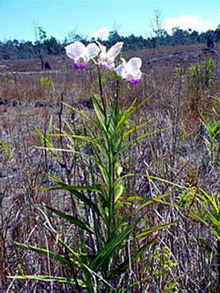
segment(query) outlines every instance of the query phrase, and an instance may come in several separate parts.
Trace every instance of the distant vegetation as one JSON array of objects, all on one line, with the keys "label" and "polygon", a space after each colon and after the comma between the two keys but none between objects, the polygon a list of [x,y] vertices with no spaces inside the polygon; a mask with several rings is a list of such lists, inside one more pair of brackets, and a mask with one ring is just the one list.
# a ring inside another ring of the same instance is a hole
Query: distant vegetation
[{"label": "distant vegetation", "polygon": [[[173,28],[171,36],[165,30],[161,29],[154,30],[154,36],[152,37],[146,38],[132,34],[126,37],[119,35],[118,31],[116,30],[111,31],[109,35],[108,40],[104,41],[98,39],[98,41],[102,41],[103,44],[110,47],[115,43],[119,41],[124,41],[124,50],[132,50],[148,48],[155,48],[161,46],[173,46],[206,43],[209,38],[215,43],[220,41],[220,24],[216,30],[209,30],[206,32],[199,33],[194,30],[183,30],[179,28]],[[34,42],[28,41],[11,40],[0,42],[0,60],[36,58],[40,56],[59,55],[64,54],[64,46],[74,41],[78,40],[83,42],[86,44],[92,41],[95,41],[95,39],[90,40],[75,33],[73,33],[70,37],[61,42],[54,37],[47,38],[45,30],[44,32],[39,26],[38,31],[38,40]]]},{"label": "distant vegetation", "polygon": [[[82,60],[76,55],[75,60],[62,57],[46,58],[47,35],[40,29],[34,49],[37,59],[0,61],[0,266],[0,292],[17,293],[42,292],[115,293],[154,292],[158,293],[193,292],[207,293],[220,292],[220,105],[220,43],[213,39],[216,51],[199,49],[206,46],[205,35],[202,45],[176,46],[162,46],[158,32],[155,44],[160,49],[144,49],[124,52],[125,60],[118,69],[119,61],[114,55],[117,71],[104,69],[105,62],[111,65],[106,54],[96,56],[85,70],[73,70],[72,64],[83,67],[90,57],[85,50]],[[52,70],[40,71],[40,58],[51,63]],[[125,48],[134,49],[138,39],[128,44],[123,37]],[[107,43],[118,37],[117,32],[112,32]],[[134,86],[135,81],[140,78],[139,69],[143,72],[141,80]],[[135,66],[126,66],[135,57]],[[69,36],[68,43],[79,36]],[[138,57],[143,61],[141,69]]]}]

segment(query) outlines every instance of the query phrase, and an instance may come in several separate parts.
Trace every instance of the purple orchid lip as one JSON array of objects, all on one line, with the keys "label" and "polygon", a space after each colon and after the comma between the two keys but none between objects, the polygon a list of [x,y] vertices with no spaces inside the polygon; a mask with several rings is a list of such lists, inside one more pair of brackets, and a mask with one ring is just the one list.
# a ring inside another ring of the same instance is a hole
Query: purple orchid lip
[{"label": "purple orchid lip", "polygon": [[108,67],[107,63],[100,62],[99,64],[100,68],[105,69],[109,69],[109,65]]},{"label": "purple orchid lip", "polygon": [[133,85],[137,84],[138,82],[139,84],[140,79],[135,79],[137,80],[128,80],[128,82],[129,82]]},{"label": "purple orchid lip", "polygon": [[74,69],[79,70],[84,69],[86,65],[87,64],[83,64],[79,65],[76,63],[74,63],[73,66]]}]

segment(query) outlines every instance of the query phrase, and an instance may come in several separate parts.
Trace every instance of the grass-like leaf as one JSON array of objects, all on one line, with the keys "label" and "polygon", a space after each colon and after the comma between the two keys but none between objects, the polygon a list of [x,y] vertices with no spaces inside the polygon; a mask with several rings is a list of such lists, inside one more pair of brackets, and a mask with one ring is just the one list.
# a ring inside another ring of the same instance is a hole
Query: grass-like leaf
[{"label": "grass-like leaf", "polygon": [[[55,187],[44,188],[43,190],[69,190],[71,194],[75,196],[83,202],[89,207],[97,214],[102,217],[102,216],[99,209],[95,203],[94,203],[87,197],[82,193],[76,190],[76,186],[71,188],[70,186],[66,184],[62,181],[51,175],[49,175],[50,178],[60,185],[61,186]],[[99,189],[87,186],[88,187],[84,186],[83,187],[79,187],[79,188],[83,188],[83,190],[93,191],[100,192]]]},{"label": "grass-like leaf", "polygon": [[167,127],[162,129],[161,129],[150,132],[140,136],[135,139],[128,142],[119,149],[115,155],[115,161],[119,156],[119,155],[127,149],[132,145],[142,139],[147,137],[148,136],[158,133],[163,132],[163,131],[171,129],[171,127]]},{"label": "grass-like leaf", "polygon": [[97,126],[97,122],[91,117],[82,111],[79,110],[68,104],[64,102],[62,102],[62,104],[70,108],[85,118],[91,122],[95,125]]},{"label": "grass-like leaf", "polygon": [[133,230],[136,226],[140,219],[137,220],[137,221],[128,226],[125,230],[115,237],[102,248],[98,253],[90,265],[93,270],[97,272],[103,264],[105,264],[109,262],[114,252],[119,248],[126,237],[128,237]]},{"label": "grass-like leaf", "polygon": [[[50,282],[55,282],[69,284],[75,285],[75,281],[73,279],[62,277],[58,277],[46,275],[36,275],[38,276],[32,275],[19,275],[21,276],[16,275],[14,276],[8,276],[8,278],[16,279],[21,280],[27,280],[27,279],[43,281]],[[85,283],[80,279],[77,279],[77,281],[80,287],[85,288],[87,287]]]},{"label": "grass-like leaf", "polygon": [[113,270],[108,278],[108,280],[110,280],[116,276],[120,276],[121,274],[126,273],[126,272],[129,268],[129,263],[133,263],[139,259],[141,258],[148,248],[154,244],[156,240],[155,239],[143,245],[134,253],[130,256],[125,259],[117,268]]},{"label": "grass-like leaf", "polygon": [[[40,254],[46,255],[48,258],[48,256],[52,259],[56,260],[64,264],[68,264],[69,263],[69,259],[68,261],[65,256],[57,253],[55,253],[43,248],[39,248],[34,246],[21,243],[20,242],[12,241],[12,243],[21,248],[24,249],[36,252]],[[70,259],[71,263],[76,266],[79,267],[79,266],[78,262],[73,259]]]},{"label": "grass-like leaf", "polygon": [[174,222],[170,223],[162,225],[152,227],[145,230],[140,233],[135,235],[136,238],[139,238],[144,237],[154,232],[156,232],[163,229],[167,228],[177,223],[178,222]]},{"label": "grass-like leaf", "polygon": [[81,220],[77,218],[67,214],[61,211],[55,209],[46,205],[47,206],[45,206],[47,210],[49,210],[59,216],[63,218],[69,222],[76,225],[78,227],[84,230],[85,230],[90,233],[94,233],[93,229],[88,225]]}]

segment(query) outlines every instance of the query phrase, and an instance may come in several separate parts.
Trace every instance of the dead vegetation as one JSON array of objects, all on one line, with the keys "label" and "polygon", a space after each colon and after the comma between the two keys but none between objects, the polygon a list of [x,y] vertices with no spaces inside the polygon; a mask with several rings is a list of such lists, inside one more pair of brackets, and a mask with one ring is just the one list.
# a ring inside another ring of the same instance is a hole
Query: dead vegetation
[{"label": "dead vegetation", "polygon": [[[86,133],[84,122],[72,109],[61,106],[60,100],[92,114],[91,92],[99,92],[96,83],[97,76],[91,67],[81,72],[72,70],[70,61],[63,57],[56,57],[51,60],[52,71],[39,71],[39,60],[3,61],[0,68],[0,220],[0,292],[74,292],[72,286],[31,280],[15,280],[7,278],[14,274],[68,276],[68,272],[55,261],[50,261],[47,257],[19,249],[10,240],[47,248],[59,252],[61,249],[54,238],[52,231],[56,230],[62,237],[70,241],[74,235],[74,247],[79,242],[77,230],[67,226],[65,222],[45,213],[42,202],[73,214],[75,204],[67,192],[43,192],[35,188],[50,186],[51,182],[48,178],[48,173],[72,184],[86,183],[92,179],[83,157],[60,152],[60,163],[56,162],[49,153],[36,147],[42,146],[36,135],[36,128],[46,134],[51,115],[55,126],[59,129],[63,128],[65,119],[72,124],[78,134]],[[208,193],[212,193],[217,197],[220,191],[220,150],[218,137],[212,163],[204,139],[209,137],[203,122],[220,121],[220,64],[219,43],[215,53],[201,51],[202,47],[194,46],[130,52],[126,56],[139,56],[143,59],[143,80],[135,88],[123,83],[120,89],[120,104],[124,107],[137,98],[139,104],[145,97],[150,97],[149,101],[140,109],[134,119],[135,123],[140,124],[149,119],[155,120],[142,131],[171,128],[156,134],[136,144],[121,161],[123,172],[142,173],[157,177],[188,187],[190,193],[194,189],[202,188]],[[217,275],[217,243],[208,228],[186,216],[189,207],[186,200],[183,204],[183,210],[172,207],[165,207],[157,203],[147,207],[142,225],[153,226],[164,220],[168,222],[178,221],[176,225],[151,237],[155,237],[155,243],[132,269],[138,284],[133,286],[132,292],[216,292],[219,287]],[[171,188],[166,183],[156,182],[150,179],[134,179],[127,181],[128,194],[150,197],[169,191],[169,195],[166,200],[172,203],[179,204],[185,193]],[[201,64],[211,57],[214,63],[212,80],[209,86],[204,85],[204,81],[192,80],[189,69],[192,64]],[[169,259],[173,264],[165,274],[160,274],[161,264],[157,257],[158,248],[163,250],[166,246],[170,252]],[[106,77],[104,89],[108,96],[113,94],[113,86]],[[66,140],[58,138],[53,143],[60,147],[65,146]],[[169,285],[171,291],[164,291]]]}]

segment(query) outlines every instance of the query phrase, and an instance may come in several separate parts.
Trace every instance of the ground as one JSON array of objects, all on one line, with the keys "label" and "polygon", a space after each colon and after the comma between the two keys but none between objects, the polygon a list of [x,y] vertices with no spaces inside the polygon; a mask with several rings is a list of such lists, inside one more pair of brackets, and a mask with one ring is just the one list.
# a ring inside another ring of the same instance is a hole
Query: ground
[{"label": "ground", "polygon": [[[45,241],[49,241],[49,245],[53,246],[53,240],[42,230],[45,219],[40,210],[41,203],[44,202],[68,208],[68,199],[65,194],[62,204],[53,194],[40,191],[35,188],[51,184],[47,177],[47,172],[65,178],[66,172],[45,151],[39,148],[43,146],[37,135],[37,129],[43,133],[47,131],[51,116],[55,127],[63,129],[65,120],[74,125],[76,131],[81,132],[85,131],[85,124],[75,112],[67,107],[61,108],[61,100],[87,113],[92,113],[91,93],[98,93],[97,74],[90,64],[85,71],[73,71],[72,62],[67,56],[46,57],[52,67],[49,71],[41,70],[41,59],[21,60],[0,60],[0,216],[0,240],[3,244],[0,253],[0,291],[4,289],[8,292],[24,292],[22,283],[9,281],[6,276],[21,272],[40,274],[48,269],[45,261],[39,257],[32,260],[31,256],[17,251],[10,241],[30,242],[45,248]],[[135,123],[140,124],[149,119],[154,119],[151,125],[142,130],[151,131],[166,128],[170,129],[157,134],[137,144],[136,148],[131,150],[132,158],[128,163],[127,158],[123,158],[122,163],[124,170],[147,173],[193,188],[201,187],[210,193],[217,194],[220,189],[219,139],[216,143],[215,163],[211,164],[204,138],[208,137],[203,121],[219,120],[220,74],[220,43],[217,43],[214,50],[206,50],[206,45],[183,46],[141,50],[123,53],[125,59],[135,56],[143,58],[143,79],[135,88],[122,81],[120,91],[120,101],[122,109],[136,98],[139,104],[148,96],[149,100],[133,119]],[[209,231],[201,228],[200,224],[188,221],[184,217],[174,229],[161,238],[169,247],[178,262],[182,262],[173,274],[186,276],[180,278],[178,288],[192,288],[190,292],[204,288],[208,285],[200,275],[213,274],[212,263],[207,249],[209,241],[214,241]],[[215,61],[213,82],[210,86],[202,88],[190,83],[189,68],[192,64],[200,64],[210,57]],[[150,222],[154,223],[161,219],[159,214],[172,220],[180,216],[174,209],[155,211],[154,206],[146,216]],[[139,194],[153,195],[162,186],[156,187],[153,182],[137,182],[133,184]],[[103,79],[103,88],[107,97],[112,96],[115,86],[110,77],[106,75]],[[34,292],[34,283],[26,282],[26,292]],[[50,288],[40,282],[39,292],[50,292]],[[176,203],[176,193],[172,193],[170,200]],[[218,288],[210,276],[212,288]],[[55,273],[58,268],[53,264],[52,269]],[[78,166],[72,172],[79,174]],[[62,141],[55,141],[55,144],[62,144]],[[69,160],[67,155],[63,160]],[[201,292],[214,292],[212,291],[197,291]],[[203,239],[202,245],[199,239]]]}]

